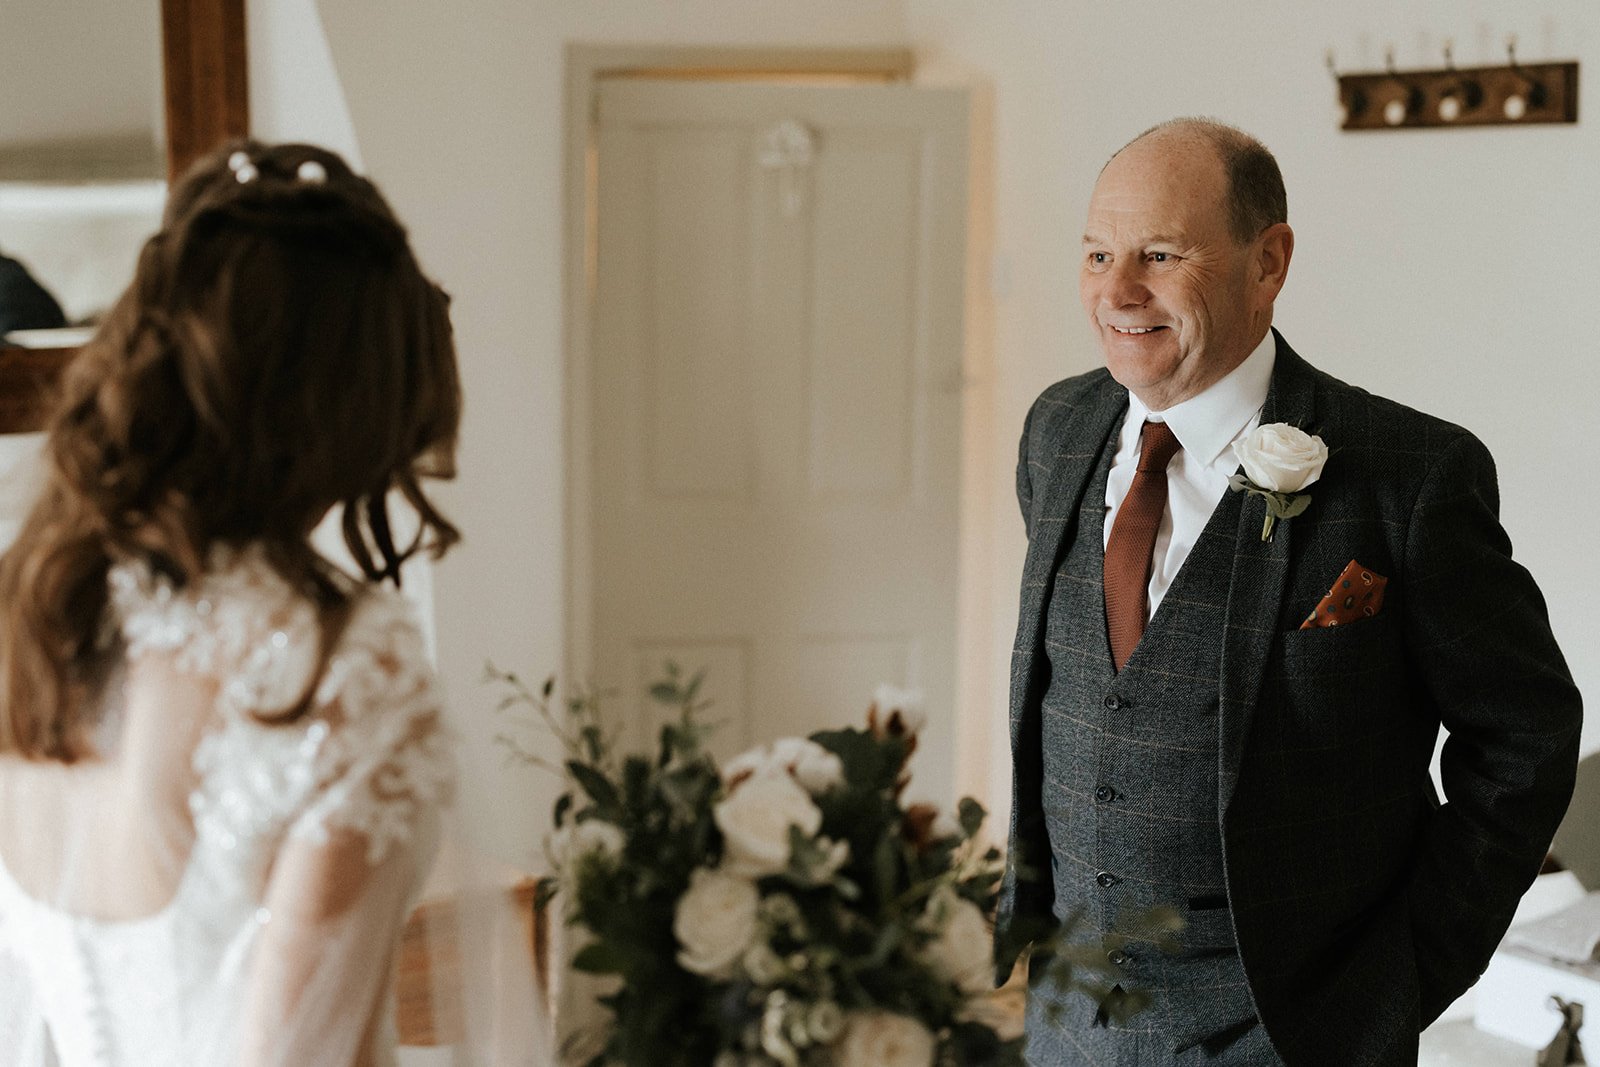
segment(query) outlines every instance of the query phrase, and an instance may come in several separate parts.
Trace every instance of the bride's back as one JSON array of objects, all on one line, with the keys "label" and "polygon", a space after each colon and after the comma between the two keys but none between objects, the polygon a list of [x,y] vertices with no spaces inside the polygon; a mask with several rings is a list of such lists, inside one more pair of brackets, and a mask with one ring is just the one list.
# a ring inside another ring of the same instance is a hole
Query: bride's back
[{"label": "bride's back", "polygon": [[219,684],[215,678],[178,668],[175,655],[147,656],[118,670],[102,699],[108,714],[97,755],[71,764],[0,757],[0,865],[18,887],[35,899],[67,913],[99,921],[128,921],[153,915],[170,905],[193,846],[194,828],[189,804],[194,785],[193,750],[212,714]]},{"label": "bride's back", "polygon": [[[422,477],[450,475],[460,398],[445,295],[422,275],[400,225],[376,189],[332,154],[306,145],[242,145],[204,161],[172,192],[162,229],[144,247],[133,282],[68,371],[46,445],[43,491],[0,564],[0,1067],[345,1063],[381,1058],[388,953],[431,855],[435,817],[452,780],[436,688],[408,603],[379,584],[420,548],[443,552],[458,536],[421,490]],[[340,574],[310,546],[310,532],[330,509],[341,513],[346,544],[365,580]],[[414,509],[420,533],[410,546],[396,546],[387,509],[394,493]]]}]

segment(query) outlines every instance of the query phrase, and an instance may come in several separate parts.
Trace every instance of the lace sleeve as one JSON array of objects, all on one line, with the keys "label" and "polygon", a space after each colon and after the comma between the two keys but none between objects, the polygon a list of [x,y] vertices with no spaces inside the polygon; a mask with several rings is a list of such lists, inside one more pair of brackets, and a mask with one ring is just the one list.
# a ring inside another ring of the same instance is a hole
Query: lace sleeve
[{"label": "lace sleeve", "polygon": [[315,844],[325,842],[333,831],[351,830],[366,839],[368,863],[379,866],[394,844],[407,844],[452,795],[455,771],[450,740],[442,719],[442,701],[410,603],[393,590],[372,590],[365,594],[317,688],[313,713],[328,727],[316,758],[317,794],[291,827],[291,837]]}]

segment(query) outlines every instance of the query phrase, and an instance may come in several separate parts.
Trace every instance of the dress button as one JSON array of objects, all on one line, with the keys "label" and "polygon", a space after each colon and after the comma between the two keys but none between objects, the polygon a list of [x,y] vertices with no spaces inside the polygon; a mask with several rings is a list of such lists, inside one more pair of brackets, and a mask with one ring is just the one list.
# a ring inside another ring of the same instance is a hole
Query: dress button
[{"label": "dress button", "polygon": [[1120,697],[1114,693],[1110,693],[1105,696],[1103,700],[1103,706],[1108,710],[1114,711],[1120,709],[1123,703]]},{"label": "dress button", "polygon": [[1108,889],[1116,885],[1120,880],[1117,876],[1105,871],[1101,871],[1096,876],[1096,882],[1100,887]]},{"label": "dress button", "polygon": [[1113,788],[1107,785],[1101,785],[1095,791],[1095,799],[1101,803],[1110,803],[1115,799],[1116,794]]},{"label": "dress button", "polygon": [[1120,967],[1125,965],[1130,962],[1131,957],[1121,950],[1112,950],[1106,955],[1109,962],[1116,966]]}]

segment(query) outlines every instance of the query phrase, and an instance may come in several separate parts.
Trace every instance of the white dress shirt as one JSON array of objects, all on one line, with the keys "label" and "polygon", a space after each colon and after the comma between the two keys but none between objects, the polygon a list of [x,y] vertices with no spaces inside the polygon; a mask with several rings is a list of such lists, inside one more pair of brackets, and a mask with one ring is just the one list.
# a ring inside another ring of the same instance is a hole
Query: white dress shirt
[{"label": "white dress shirt", "polygon": [[1228,487],[1228,478],[1239,469],[1230,446],[1258,426],[1275,362],[1275,339],[1271,330],[1240,366],[1199,394],[1160,412],[1152,412],[1130,391],[1129,406],[1108,477],[1103,538],[1108,542],[1119,509],[1135,474],[1144,421],[1167,422],[1182,447],[1168,466],[1168,498],[1154,546],[1152,567],[1148,590],[1148,610],[1153,615]]}]

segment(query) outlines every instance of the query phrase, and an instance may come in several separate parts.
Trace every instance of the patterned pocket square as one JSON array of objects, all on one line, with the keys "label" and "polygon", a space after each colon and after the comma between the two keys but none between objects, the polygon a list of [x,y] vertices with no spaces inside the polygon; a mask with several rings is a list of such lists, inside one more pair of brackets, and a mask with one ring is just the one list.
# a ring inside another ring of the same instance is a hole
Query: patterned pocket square
[{"label": "patterned pocket square", "polygon": [[1382,607],[1387,578],[1351,560],[1343,570],[1328,593],[1300,626],[1301,630],[1337,626],[1377,615]]}]

